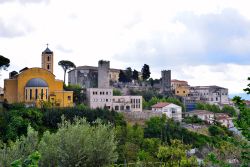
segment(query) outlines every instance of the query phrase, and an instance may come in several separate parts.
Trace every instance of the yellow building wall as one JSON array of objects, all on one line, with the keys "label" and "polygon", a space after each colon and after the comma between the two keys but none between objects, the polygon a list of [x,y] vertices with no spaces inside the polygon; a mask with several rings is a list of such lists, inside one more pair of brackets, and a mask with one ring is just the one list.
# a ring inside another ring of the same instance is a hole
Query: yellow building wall
[{"label": "yellow building wall", "polygon": [[[54,97],[55,101],[59,101],[61,102],[59,106],[60,107],[66,107],[73,106],[73,92],[71,91],[63,91],[63,81],[59,80],[55,80],[55,75],[48,71],[44,69],[40,68],[31,68],[29,69],[24,71],[17,76],[17,78],[13,79],[6,79],[4,82],[5,87],[4,98],[9,102],[7,103],[24,102],[28,102],[26,103],[32,102],[32,100],[26,100],[25,95],[25,87],[27,83],[30,79],[36,78],[40,78],[47,82],[48,86],[48,98],[51,99],[51,97]],[[37,100],[33,99],[33,102],[37,103],[40,99]],[[41,92],[41,88],[36,88],[39,89],[38,92]],[[72,96],[71,97],[69,101],[68,96]],[[45,98],[44,101],[46,101]],[[36,90],[31,90],[34,91]]]},{"label": "yellow building wall", "polygon": [[181,86],[183,87],[177,87],[175,90],[175,95],[182,96],[182,97],[187,96],[189,92],[189,88],[187,87]]},{"label": "yellow building wall", "polygon": [[[37,87],[33,87],[31,88],[27,88],[27,100],[25,96],[25,102],[34,102],[35,100],[39,101],[40,100],[44,101],[48,101],[49,97],[49,90],[48,90],[47,94],[48,92],[48,100],[46,97],[46,89],[48,89],[47,87],[41,87],[35,88]],[[35,99],[35,92],[36,88],[38,92],[38,97],[39,98]],[[32,99],[30,99],[30,89],[32,89]],[[42,96],[42,88],[43,90],[43,98],[41,98]]]},{"label": "yellow building wall", "polygon": [[55,77],[53,74],[46,70],[39,68],[31,68],[27,70],[26,70],[19,74],[17,78],[18,82],[18,89],[17,87],[18,93],[18,101],[20,102],[24,102],[25,100],[25,96],[24,98],[25,92],[24,93],[26,84],[30,79],[35,78],[40,78],[47,82],[49,89],[50,94],[56,90],[62,90],[60,84],[55,84],[58,82],[55,82]]},{"label": "yellow building wall", "polygon": [[55,94],[55,106],[60,107],[72,107],[73,105],[73,91],[56,91]]},{"label": "yellow building wall", "polygon": [[4,99],[5,99],[10,103],[11,103],[17,102],[17,80],[15,79],[5,79],[4,82]]}]

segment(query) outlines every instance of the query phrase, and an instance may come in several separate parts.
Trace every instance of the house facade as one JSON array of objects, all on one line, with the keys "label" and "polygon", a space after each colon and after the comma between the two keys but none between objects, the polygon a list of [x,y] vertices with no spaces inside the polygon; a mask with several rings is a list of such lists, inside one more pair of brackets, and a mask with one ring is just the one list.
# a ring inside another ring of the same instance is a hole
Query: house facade
[{"label": "house facade", "polygon": [[167,114],[165,115],[169,118],[173,118],[176,121],[181,121],[182,119],[182,108],[179,106],[172,103],[162,102],[156,104],[152,106],[151,105],[152,111],[153,112],[160,112],[164,114]]},{"label": "house facade", "polygon": [[194,110],[190,112],[187,112],[185,116],[187,116],[191,117],[195,115],[202,120],[210,124],[212,124],[214,122],[215,116],[214,118],[214,113],[206,110]]},{"label": "house facade", "polygon": [[116,111],[120,111],[120,112],[124,111],[131,112],[142,112],[142,96],[113,96],[113,109]]},{"label": "house facade", "polygon": [[233,120],[228,114],[224,113],[215,113],[215,120],[220,123],[222,124],[220,125],[226,126],[224,127],[230,128],[234,127]]}]

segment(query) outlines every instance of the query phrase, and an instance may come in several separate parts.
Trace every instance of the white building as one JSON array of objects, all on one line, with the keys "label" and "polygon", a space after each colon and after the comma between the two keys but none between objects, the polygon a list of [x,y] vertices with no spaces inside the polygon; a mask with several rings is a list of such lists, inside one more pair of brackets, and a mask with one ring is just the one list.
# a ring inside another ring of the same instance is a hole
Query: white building
[{"label": "white building", "polygon": [[182,119],[182,108],[179,106],[172,103],[161,102],[156,104],[152,106],[151,107],[153,112],[160,112],[164,114],[166,114],[167,117],[172,118],[177,121],[181,121]]},{"label": "white building", "polygon": [[189,88],[189,93],[187,97],[185,97],[185,99],[188,103],[188,101],[199,102],[203,102],[211,104],[219,105],[223,105],[227,104],[227,105],[229,104],[228,89],[226,88],[221,87],[217,86],[195,86]]},{"label": "white building", "polygon": [[195,115],[202,120],[208,122],[206,123],[212,124],[214,121],[214,113],[209,111],[203,110],[194,110],[190,112],[185,113],[187,114],[185,115],[191,117]]},{"label": "white building", "polygon": [[216,113],[215,116],[216,121],[220,123],[222,124],[220,125],[226,126],[224,127],[230,128],[234,127],[234,125],[231,117],[228,116],[230,115],[223,113]]},{"label": "white building", "polygon": [[113,96],[113,109],[116,111],[120,111],[120,112],[124,111],[133,112],[142,112],[142,96]]},{"label": "white building", "polygon": [[113,89],[111,88],[101,89],[103,88],[90,88],[88,89],[87,90],[87,96],[88,106],[93,109],[98,108],[103,108],[105,107],[109,109],[113,109],[116,111],[121,112],[125,111],[126,112],[142,112],[142,96],[113,96]]},{"label": "white building", "polygon": [[113,89],[109,88],[101,89],[103,88],[91,88],[87,89],[87,96],[88,106],[93,109],[97,108],[101,108],[108,107],[106,108],[110,109],[112,108],[113,100]]}]

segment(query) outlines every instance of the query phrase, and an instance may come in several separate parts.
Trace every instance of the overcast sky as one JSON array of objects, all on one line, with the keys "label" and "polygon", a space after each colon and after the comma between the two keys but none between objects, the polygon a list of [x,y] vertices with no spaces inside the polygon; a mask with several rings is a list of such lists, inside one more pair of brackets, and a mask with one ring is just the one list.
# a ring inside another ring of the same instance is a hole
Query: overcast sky
[{"label": "overcast sky", "polygon": [[160,71],[166,69],[172,69],[172,79],[187,80],[190,85],[216,85],[228,88],[231,94],[242,93],[247,84],[247,78],[250,74],[250,4],[249,0],[134,0],[0,0],[0,54],[11,59],[11,65],[7,72],[1,70],[1,77],[0,86],[3,86],[3,79],[7,77],[9,72],[13,70],[18,71],[25,67],[41,67],[41,53],[46,47],[46,43],[49,43],[49,47],[54,53],[55,61],[54,72],[58,79],[63,79],[63,70],[56,64],[61,60],[70,60],[78,66],[85,65],[97,65],[98,59],[109,60],[112,68],[125,68],[129,66],[140,71],[144,63],[150,66],[153,78],[160,78]]}]

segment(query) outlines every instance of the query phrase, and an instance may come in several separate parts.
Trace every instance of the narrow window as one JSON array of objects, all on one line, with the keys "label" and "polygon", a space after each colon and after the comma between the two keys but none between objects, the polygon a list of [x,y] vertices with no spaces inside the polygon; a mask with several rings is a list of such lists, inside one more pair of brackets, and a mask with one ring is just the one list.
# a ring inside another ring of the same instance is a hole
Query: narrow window
[{"label": "narrow window", "polygon": [[41,89],[41,98],[43,101],[43,89]]},{"label": "narrow window", "polygon": [[38,89],[35,89],[35,98],[37,101],[38,95]]},{"label": "narrow window", "polygon": [[32,89],[30,89],[30,101],[32,98]]},{"label": "narrow window", "polygon": [[25,89],[25,97],[27,101],[27,89]]},{"label": "narrow window", "polygon": [[50,61],[50,56],[48,56],[47,59],[47,61]]},{"label": "narrow window", "polygon": [[48,63],[47,67],[48,71],[50,69],[50,65]]},{"label": "narrow window", "polygon": [[46,101],[48,98],[48,90],[46,88]]}]

